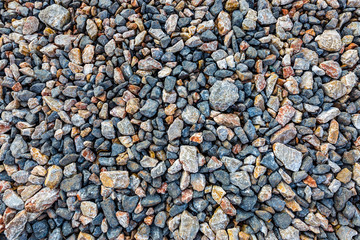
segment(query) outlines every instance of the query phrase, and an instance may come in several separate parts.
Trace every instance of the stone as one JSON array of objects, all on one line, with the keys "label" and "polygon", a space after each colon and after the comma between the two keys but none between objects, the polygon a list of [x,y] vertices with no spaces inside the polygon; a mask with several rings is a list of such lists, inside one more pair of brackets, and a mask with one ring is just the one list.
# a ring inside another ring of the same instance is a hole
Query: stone
[{"label": "stone", "polygon": [[234,84],[227,81],[216,81],[214,85],[210,88],[210,94],[209,101],[211,106],[214,110],[223,111],[227,110],[230,107],[238,100],[239,96],[238,92],[238,88]]},{"label": "stone", "polygon": [[17,193],[10,189],[6,189],[4,193],[2,199],[2,200],[7,207],[8,205],[8,207],[16,210],[20,210],[24,209],[24,203],[23,201]]},{"label": "stone", "polygon": [[176,118],[173,123],[169,127],[167,132],[169,141],[172,141],[180,137],[181,137],[181,133],[183,129],[184,125],[183,121],[178,118]]},{"label": "stone", "polygon": [[227,12],[223,11],[221,11],[218,15],[217,19],[216,20],[216,25],[218,29],[220,35],[226,35],[231,29],[231,20],[230,16]]},{"label": "stone", "polygon": [[319,64],[320,68],[324,70],[326,74],[327,75],[334,79],[338,79],[340,77],[342,70],[339,64],[339,63],[336,62],[332,60],[328,60],[330,61],[325,61]]},{"label": "stone", "polygon": [[283,105],[279,110],[276,119],[277,122],[283,126],[285,126],[294,116],[296,111],[295,108],[289,105]]},{"label": "stone", "polygon": [[116,212],[116,217],[122,227],[126,228],[128,227],[130,222],[130,218],[129,213],[120,211]]},{"label": "stone", "polygon": [[352,50],[348,50],[341,55],[341,63],[351,68],[352,67],[359,61],[358,51],[354,49],[350,49]]},{"label": "stone", "polygon": [[101,122],[101,132],[104,137],[108,139],[114,139],[115,137],[115,132],[113,124],[111,121],[105,121]]},{"label": "stone", "polygon": [[159,103],[157,101],[150,99],[148,99],[143,107],[140,108],[140,113],[145,116],[149,118],[153,117],[156,114]]},{"label": "stone", "polygon": [[46,176],[44,185],[52,189],[57,187],[60,183],[62,179],[63,175],[62,170],[59,166],[53,165],[47,169],[47,176]]},{"label": "stone", "polygon": [[33,213],[41,212],[51,207],[54,202],[56,202],[59,197],[59,189],[53,189],[46,187],[41,190],[34,195],[25,202],[25,210],[28,212]]},{"label": "stone", "polygon": [[220,207],[218,207],[215,211],[209,222],[209,225],[211,229],[215,232],[216,232],[219,230],[226,229],[226,227],[229,223],[230,221],[228,217]]},{"label": "stone", "polygon": [[127,117],[118,122],[117,127],[121,135],[129,136],[134,135],[135,135],[135,130],[129,119]]},{"label": "stone", "polygon": [[233,114],[220,114],[215,117],[214,116],[214,120],[218,125],[225,126],[231,128],[239,127],[241,125],[240,120],[240,119],[237,115]]},{"label": "stone", "polygon": [[179,158],[184,170],[189,172],[192,173],[197,173],[198,171],[198,165],[199,167],[197,148],[194,146],[188,146],[184,145],[180,147],[180,154]]},{"label": "stone", "polygon": [[293,171],[299,171],[300,168],[302,163],[302,153],[281,143],[274,143],[273,146],[273,150],[275,155],[284,165],[286,169]]},{"label": "stone", "polygon": [[355,230],[347,226],[341,226],[340,228],[336,230],[336,234],[339,238],[339,240],[342,240],[353,239],[354,236],[358,235],[358,232]]},{"label": "stone", "polygon": [[144,59],[139,61],[138,64],[139,69],[144,70],[150,71],[151,70],[161,69],[162,67],[161,63],[157,61],[151,57],[148,57]]},{"label": "stone", "polygon": [[258,11],[258,22],[262,25],[268,25],[276,23],[276,19],[273,15],[270,9],[269,8],[265,8]]},{"label": "stone", "polygon": [[284,229],[280,229],[280,234],[283,240],[300,240],[299,231],[300,230],[298,230],[292,226],[287,227],[289,228]]},{"label": "stone", "polygon": [[342,43],[340,34],[335,30],[324,30],[324,32],[320,35],[315,38],[320,48],[326,50],[326,51],[335,52],[340,51],[342,47]]},{"label": "stone", "polygon": [[39,15],[39,19],[44,23],[50,27],[61,31],[66,24],[70,22],[71,17],[70,13],[67,9],[60,5],[56,4],[51,4],[43,10],[40,11]]},{"label": "stone", "polygon": [[238,187],[242,190],[243,190],[251,186],[251,183],[250,178],[247,172],[243,171],[238,171],[240,172],[234,172],[230,174],[230,179],[231,183]]},{"label": "stone", "polygon": [[130,181],[129,176],[127,171],[106,171],[100,173],[100,180],[102,184],[106,187],[118,189],[123,189],[128,187]]},{"label": "stone", "polygon": [[297,131],[294,124],[292,123],[290,123],[276,132],[271,136],[270,143],[274,143],[279,142],[285,144],[289,143],[290,141],[296,137]]},{"label": "stone", "polygon": [[188,211],[183,211],[181,215],[181,217],[179,229],[179,234],[182,239],[187,240],[191,240],[195,239],[196,236],[198,231],[199,231],[200,225],[199,227],[199,222],[196,216],[192,216]]},{"label": "stone", "polygon": [[89,201],[82,201],[80,207],[80,209],[83,215],[87,217],[94,218],[97,216],[98,212],[97,206],[96,203]]},{"label": "stone", "polygon": [[87,19],[86,24],[86,30],[89,36],[92,40],[95,40],[97,38],[98,32],[98,28],[96,24],[93,20],[89,19]]},{"label": "stone", "polygon": [[184,110],[182,113],[182,118],[184,121],[186,123],[191,125],[196,124],[200,116],[200,111],[196,108],[192,106],[188,105]]},{"label": "stone", "polygon": [[24,35],[32,34],[36,32],[38,30],[39,24],[39,19],[34,16],[29,16],[25,21],[23,26],[23,30],[22,31]]},{"label": "stone", "polygon": [[167,33],[168,34],[169,34],[173,33],[176,29],[176,27],[178,22],[179,16],[177,14],[174,14],[170,15],[166,21],[165,25],[165,29]]},{"label": "stone", "polygon": [[20,234],[24,231],[28,218],[27,217],[27,213],[24,209],[23,211],[18,212],[15,216],[10,222],[6,224],[4,233],[7,239],[12,240],[19,239]]},{"label": "stone", "polygon": [[340,110],[337,108],[333,107],[329,109],[320,113],[316,118],[317,122],[321,124],[326,123],[330,121],[336,117],[340,114]]}]

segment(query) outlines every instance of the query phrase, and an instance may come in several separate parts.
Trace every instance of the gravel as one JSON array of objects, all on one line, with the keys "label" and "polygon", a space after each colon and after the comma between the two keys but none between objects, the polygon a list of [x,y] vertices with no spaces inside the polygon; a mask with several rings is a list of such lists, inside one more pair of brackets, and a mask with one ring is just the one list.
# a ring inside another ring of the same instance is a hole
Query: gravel
[{"label": "gravel", "polygon": [[358,0],[229,0],[153,1],[145,0],[117,1],[113,0],[15,1],[0,1],[0,239],[67,239],[71,240],[120,239],[232,240],[249,239],[337,239],[341,240],[360,239],[359,191],[360,187],[360,90],[359,86],[360,4]]}]

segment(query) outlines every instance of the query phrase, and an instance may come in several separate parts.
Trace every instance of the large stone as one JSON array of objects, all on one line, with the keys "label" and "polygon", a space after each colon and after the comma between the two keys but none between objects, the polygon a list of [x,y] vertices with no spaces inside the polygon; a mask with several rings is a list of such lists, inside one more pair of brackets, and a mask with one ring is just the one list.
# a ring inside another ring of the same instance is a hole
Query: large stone
[{"label": "large stone", "polygon": [[18,194],[14,191],[10,189],[6,189],[4,193],[2,199],[2,200],[5,204],[7,206],[10,208],[18,210],[20,210],[24,209],[24,203],[23,201]]},{"label": "large stone", "polygon": [[199,230],[199,222],[196,216],[191,215],[189,212],[185,210],[181,215],[181,219],[179,229],[179,233],[180,237],[184,240],[191,240],[195,239],[196,235]]},{"label": "large stone", "polygon": [[194,173],[198,172],[198,162],[199,162],[198,158],[197,149],[195,146],[188,146],[184,145],[180,147],[180,154],[179,158],[181,163],[182,163],[183,167],[184,170],[189,172]]},{"label": "large stone", "polygon": [[181,133],[183,129],[184,125],[183,121],[178,118],[176,118],[173,123],[169,127],[167,132],[169,141],[172,141],[180,137],[181,137]]},{"label": "large stone", "polygon": [[235,172],[230,174],[230,179],[231,183],[238,187],[242,190],[243,190],[251,186],[251,183],[250,178],[247,172],[245,171],[238,171],[240,172]]},{"label": "large stone", "polygon": [[102,184],[106,187],[118,189],[123,189],[128,187],[130,182],[129,175],[128,171],[106,171],[100,173],[100,179]]},{"label": "large stone", "polygon": [[300,169],[302,162],[302,153],[295,149],[289,147],[281,143],[275,143],[273,146],[273,150],[276,157],[284,164],[285,168],[290,170],[293,171],[297,171]]},{"label": "large stone", "polygon": [[270,139],[270,143],[280,142],[281,143],[285,144],[289,142],[296,137],[297,131],[294,124],[292,122],[273,134]]},{"label": "large stone", "polygon": [[60,5],[56,4],[52,4],[46,8],[45,9],[40,11],[39,15],[39,19],[43,22],[50,27],[61,31],[65,25],[69,22],[71,17],[70,13],[67,9]]},{"label": "large stone", "polygon": [[20,234],[22,233],[25,228],[25,226],[27,222],[27,212],[24,210],[15,215],[15,217],[7,224],[6,225],[4,233],[7,239],[10,240],[15,240],[19,239]]},{"label": "large stone", "polygon": [[25,206],[26,211],[29,212],[41,212],[51,207],[54,202],[59,198],[59,189],[51,189],[47,187],[36,193],[33,197],[32,197],[26,201]]},{"label": "large stone", "polygon": [[226,12],[225,11],[221,11],[218,15],[216,22],[216,25],[218,29],[220,35],[226,35],[231,29],[231,20],[230,15]]},{"label": "large stone", "polygon": [[338,79],[341,76],[342,70],[338,62],[332,61],[334,60],[328,60],[330,61],[325,61],[319,64],[320,68],[324,70],[326,74],[327,75],[332,78],[334,79]]},{"label": "large stone", "polygon": [[353,67],[359,60],[358,51],[354,49],[350,49],[352,50],[347,50],[346,52],[342,54],[341,59],[342,64],[344,64],[349,67]]},{"label": "large stone", "polygon": [[61,180],[63,175],[62,170],[59,166],[54,165],[50,167],[49,167],[47,171],[47,177],[46,177],[44,185],[50,188],[54,188],[58,186]]},{"label": "large stone", "polygon": [[336,234],[339,238],[339,240],[348,240],[353,239],[354,236],[358,235],[358,232],[355,230],[347,226],[341,226],[340,228],[336,230]]},{"label": "large stone", "polygon": [[276,19],[273,15],[270,8],[266,8],[258,11],[258,22],[262,25],[268,25],[276,23]]},{"label": "large stone", "polygon": [[330,121],[339,115],[340,115],[340,110],[337,108],[333,107],[329,109],[320,113],[317,117],[317,122],[321,124],[326,123]]},{"label": "large stone", "polygon": [[333,52],[340,51],[342,47],[342,43],[340,34],[335,30],[325,30],[323,33],[315,38],[320,48],[324,49],[324,50]]},{"label": "large stone", "polygon": [[234,84],[227,81],[217,81],[210,89],[210,95],[209,99],[211,107],[216,110],[220,111],[224,111],[226,110],[237,101],[239,97],[238,90],[237,86]]},{"label": "large stone", "polygon": [[212,217],[209,222],[209,224],[211,228],[214,232],[217,232],[219,230],[225,229],[229,222],[230,221],[228,217],[220,207],[218,207],[215,211]]}]

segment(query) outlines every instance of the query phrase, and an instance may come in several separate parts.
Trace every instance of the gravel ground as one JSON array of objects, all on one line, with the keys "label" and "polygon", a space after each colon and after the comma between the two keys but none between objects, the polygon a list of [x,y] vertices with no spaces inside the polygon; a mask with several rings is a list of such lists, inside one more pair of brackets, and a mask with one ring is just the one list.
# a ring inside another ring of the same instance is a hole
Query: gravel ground
[{"label": "gravel ground", "polygon": [[319,239],[360,240],[360,89],[359,80],[360,0],[81,0],[4,0],[0,5],[0,239],[19,240],[32,239],[67,240],[148,240],[302,240]]}]

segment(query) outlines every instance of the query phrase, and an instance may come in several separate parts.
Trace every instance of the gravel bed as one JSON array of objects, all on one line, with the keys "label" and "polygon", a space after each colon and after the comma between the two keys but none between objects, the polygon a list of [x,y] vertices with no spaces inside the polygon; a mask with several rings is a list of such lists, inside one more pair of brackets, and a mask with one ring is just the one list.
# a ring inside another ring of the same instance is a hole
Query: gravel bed
[{"label": "gravel bed", "polygon": [[37,239],[60,240],[149,240],[305,240],[316,239],[360,240],[360,83],[359,47],[360,43],[360,0],[51,0],[0,0],[0,239],[17,240]]}]

